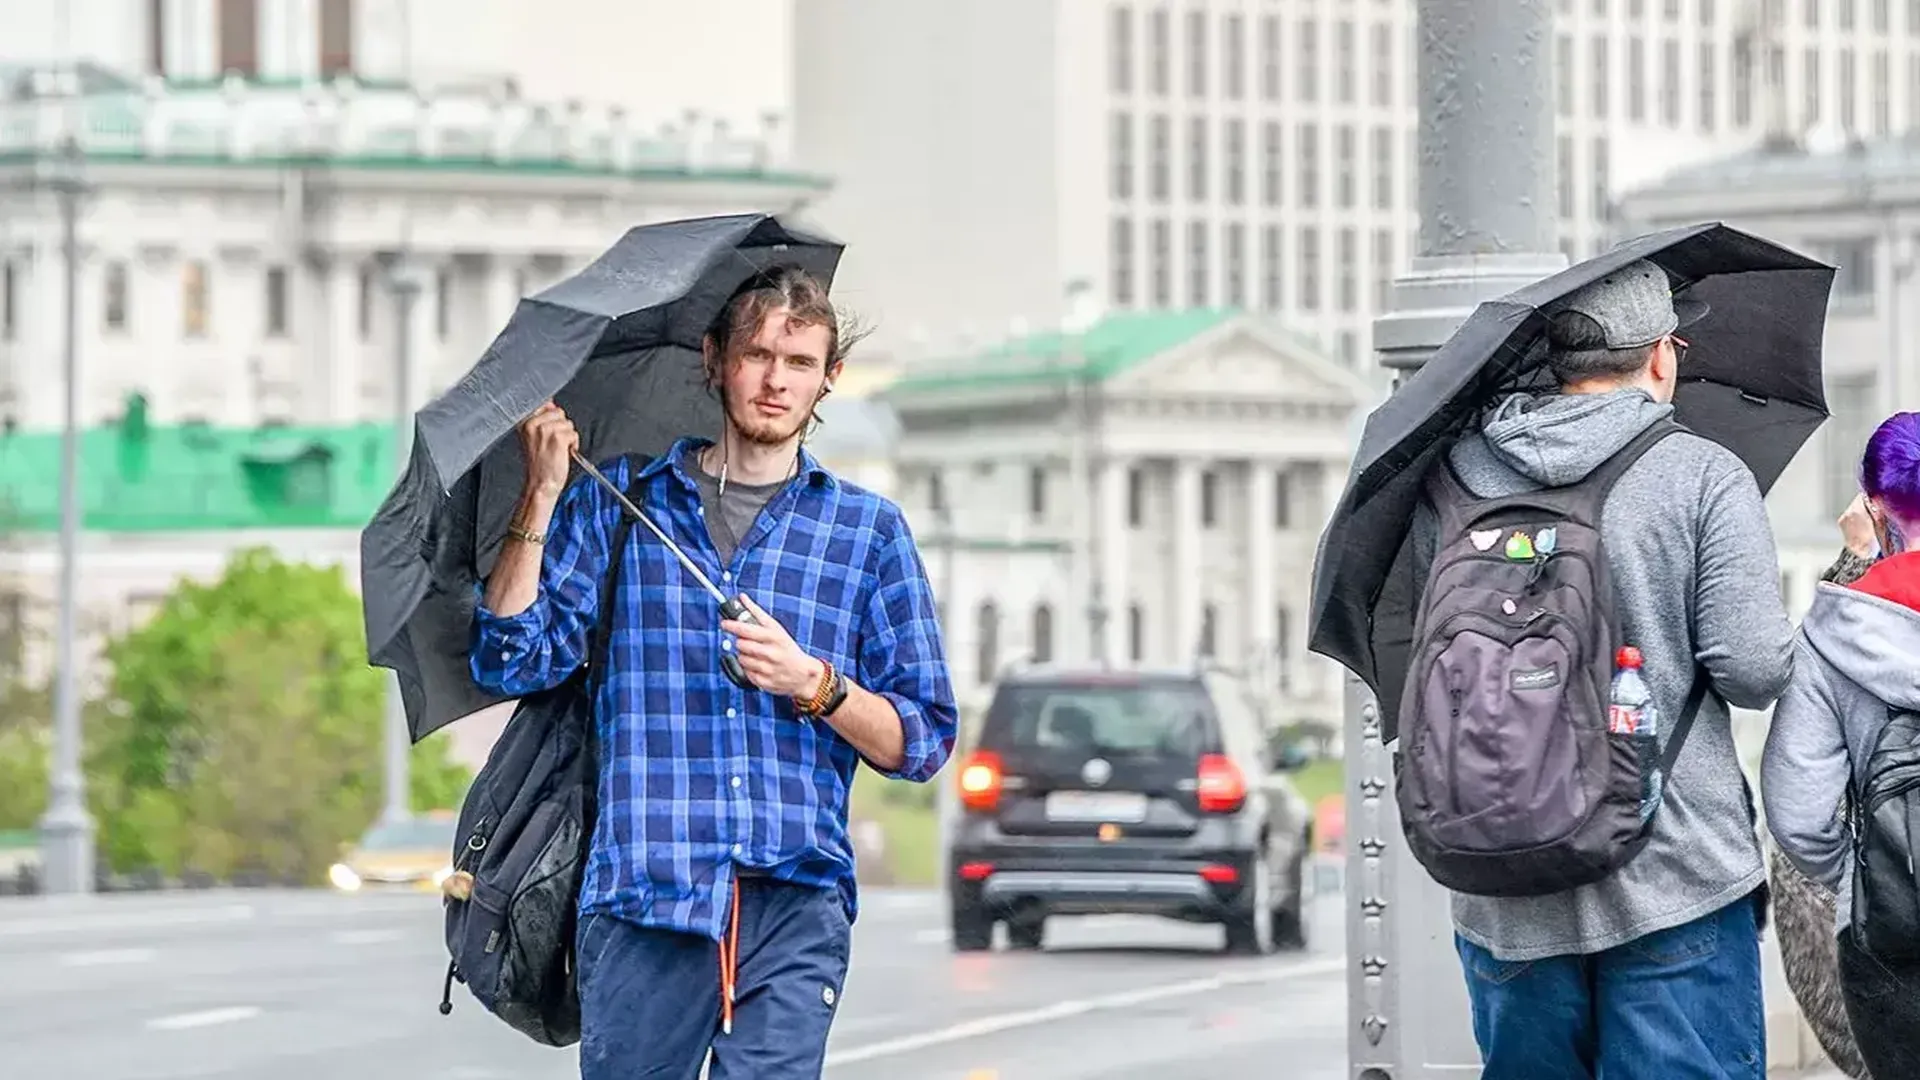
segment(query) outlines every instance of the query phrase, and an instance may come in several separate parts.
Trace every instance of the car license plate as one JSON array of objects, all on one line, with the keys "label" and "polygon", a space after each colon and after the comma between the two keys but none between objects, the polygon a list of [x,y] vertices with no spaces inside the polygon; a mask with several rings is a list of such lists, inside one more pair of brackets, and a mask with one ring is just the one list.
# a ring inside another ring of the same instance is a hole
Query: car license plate
[{"label": "car license plate", "polygon": [[1051,820],[1061,821],[1138,823],[1146,817],[1147,797],[1139,794],[1074,791],[1056,791],[1048,795],[1046,801],[1047,816]]}]

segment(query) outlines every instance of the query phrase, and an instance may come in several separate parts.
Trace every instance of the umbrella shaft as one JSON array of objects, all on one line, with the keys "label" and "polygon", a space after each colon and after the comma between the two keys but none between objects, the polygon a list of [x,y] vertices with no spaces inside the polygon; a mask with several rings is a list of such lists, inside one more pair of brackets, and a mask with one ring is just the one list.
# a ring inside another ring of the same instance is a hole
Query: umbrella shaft
[{"label": "umbrella shaft", "polygon": [[718,603],[726,604],[728,599],[670,537],[576,449],[571,454],[573,460],[592,478],[613,494],[623,508],[658,538],[675,558]]}]

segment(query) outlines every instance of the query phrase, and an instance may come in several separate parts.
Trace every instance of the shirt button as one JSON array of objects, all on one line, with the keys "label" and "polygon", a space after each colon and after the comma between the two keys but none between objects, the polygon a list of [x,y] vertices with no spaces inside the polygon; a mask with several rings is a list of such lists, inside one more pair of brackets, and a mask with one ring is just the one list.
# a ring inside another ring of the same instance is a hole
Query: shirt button
[{"label": "shirt button", "polygon": [[742,845],[736,843],[731,846],[731,853],[735,855],[741,854],[742,850]]},{"label": "shirt button", "polygon": [[723,640],[721,644],[723,651],[730,651],[733,643],[729,640]]},{"label": "shirt button", "polygon": [[721,575],[723,582],[731,582],[731,577],[730,572],[723,571]]},{"label": "shirt button", "polygon": [[511,653],[506,650],[501,650],[500,657],[501,662],[505,663],[511,661]]},{"label": "shirt button", "polygon": [[726,711],[726,716],[733,719],[736,715],[736,709],[730,706]]},{"label": "shirt button", "polygon": [[740,788],[742,784],[742,779],[738,775],[731,778],[731,786],[736,789]]}]

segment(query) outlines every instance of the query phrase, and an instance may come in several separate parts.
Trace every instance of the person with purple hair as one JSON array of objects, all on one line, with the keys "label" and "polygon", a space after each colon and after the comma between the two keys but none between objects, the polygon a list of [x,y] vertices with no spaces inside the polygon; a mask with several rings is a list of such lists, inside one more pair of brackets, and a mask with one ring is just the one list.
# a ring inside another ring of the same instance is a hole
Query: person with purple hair
[{"label": "person with purple hair", "polygon": [[1920,545],[1907,538],[1920,539],[1920,413],[1902,412],[1882,423],[1868,442],[1862,466],[1860,507],[1874,536],[1870,568],[1849,584],[1823,581],[1796,637],[1794,676],[1776,707],[1763,758],[1762,775],[1768,826],[1782,855],[1804,874],[1834,893],[1839,979],[1847,1017],[1861,1057],[1874,1078],[1920,1077],[1920,965],[1893,963],[1868,953],[1851,929],[1852,850],[1846,816],[1848,790],[1893,711],[1920,711]]}]

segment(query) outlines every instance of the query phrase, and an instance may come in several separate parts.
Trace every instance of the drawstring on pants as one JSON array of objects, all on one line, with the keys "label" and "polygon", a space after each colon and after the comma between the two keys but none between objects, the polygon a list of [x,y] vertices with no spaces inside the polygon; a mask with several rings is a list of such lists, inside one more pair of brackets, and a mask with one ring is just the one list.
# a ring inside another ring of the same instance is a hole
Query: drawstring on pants
[{"label": "drawstring on pants", "polygon": [[722,1033],[730,1035],[731,1031],[737,977],[740,905],[740,887],[737,878],[731,890],[729,927],[726,937],[720,942],[719,951]]}]

